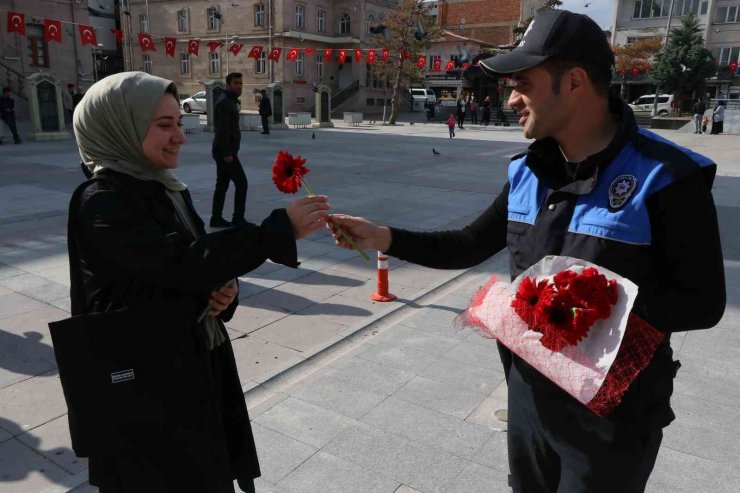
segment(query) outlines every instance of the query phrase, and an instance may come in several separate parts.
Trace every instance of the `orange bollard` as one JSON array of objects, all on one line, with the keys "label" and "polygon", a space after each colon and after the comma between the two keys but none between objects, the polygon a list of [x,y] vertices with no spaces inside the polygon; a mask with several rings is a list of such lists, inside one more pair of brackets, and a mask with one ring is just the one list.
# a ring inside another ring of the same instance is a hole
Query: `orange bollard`
[{"label": "orange bollard", "polygon": [[395,300],[397,297],[389,292],[388,267],[388,257],[382,254],[382,252],[378,251],[378,262],[377,273],[378,277],[377,284],[377,292],[371,295],[371,300],[381,302],[389,302]]}]

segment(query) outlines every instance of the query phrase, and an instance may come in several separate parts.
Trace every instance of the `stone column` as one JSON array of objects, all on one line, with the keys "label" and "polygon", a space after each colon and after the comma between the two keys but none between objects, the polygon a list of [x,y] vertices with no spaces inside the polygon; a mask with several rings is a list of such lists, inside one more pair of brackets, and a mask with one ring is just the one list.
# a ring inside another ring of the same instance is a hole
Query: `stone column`
[{"label": "stone column", "polygon": [[223,80],[210,80],[205,83],[206,97],[206,105],[207,123],[204,129],[205,132],[214,132],[214,110],[215,104],[219,97],[220,97],[226,86]]},{"label": "stone column", "polygon": [[29,108],[32,129],[28,136],[30,140],[39,141],[71,139],[72,135],[66,131],[61,86],[55,77],[49,73],[36,73],[31,75],[26,79]]}]

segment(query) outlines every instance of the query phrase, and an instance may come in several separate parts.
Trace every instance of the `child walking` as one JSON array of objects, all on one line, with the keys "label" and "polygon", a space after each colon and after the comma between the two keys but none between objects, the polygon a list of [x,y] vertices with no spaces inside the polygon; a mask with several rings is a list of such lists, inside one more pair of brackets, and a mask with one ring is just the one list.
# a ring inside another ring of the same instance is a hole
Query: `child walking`
[{"label": "child walking", "polygon": [[707,127],[709,123],[709,117],[705,115],[704,115],[701,122],[702,133],[706,133],[707,131]]},{"label": "child walking", "polygon": [[450,138],[456,137],[455,136],[455,130],[456,120],[454,114],[451,113],[446,123],[447,123],[449,131],[449,134]]}]

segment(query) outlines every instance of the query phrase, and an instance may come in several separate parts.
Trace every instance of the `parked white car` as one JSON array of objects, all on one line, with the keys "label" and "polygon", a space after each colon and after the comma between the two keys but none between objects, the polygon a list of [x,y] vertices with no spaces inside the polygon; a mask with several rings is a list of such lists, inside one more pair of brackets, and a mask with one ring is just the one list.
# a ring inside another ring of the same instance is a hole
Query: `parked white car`
[{"label": "parked white car", "polygon": [[[640,96],[629,105],[632,109],[634,113],[648,113],[652,114],[654,108],[655,96],[654,94]],[[663,94],[658,97],[657,113],[659,116],[671,114],[671,104],[673,100],[673,96],[669,94]]]},{"label": "parked white car", "polygon": [[182,102],[182,108],[185,113],[198,112],[206,113],[207,104],[206,101],[206,91],[201,91],[189,98],[184,99]]},{"label": "parked white car", "polygon": [[411,88],[410,91],[412,96],[414,100],[421,99],[426,101],[427,105],[434,105],[436,102],[436,96],[433,90],[429,88]]}]

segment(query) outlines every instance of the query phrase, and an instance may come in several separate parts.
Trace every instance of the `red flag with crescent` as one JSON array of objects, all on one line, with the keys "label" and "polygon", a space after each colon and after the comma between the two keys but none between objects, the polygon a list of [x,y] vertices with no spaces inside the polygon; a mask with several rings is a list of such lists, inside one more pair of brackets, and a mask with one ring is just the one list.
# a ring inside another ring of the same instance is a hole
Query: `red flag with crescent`
[{"label": "red flag with crescent", "polygon": [[471,63],[464,63],[463,65],[463,69],[465,70],[469,69],[471,65],[469,64]]},{"label": "red flag with crescent", "polygon": [[338,62],[342,64],[345,63],[346,58],[347,54],[346,50],[342,49],[343,50],[339,50],[338,57]]},{"label": "red flag with crescent", "polygon": [[307,56],[309,56],[315,52],[315,48],[304,48],[304,51]]},{"label": "red flag with crescent", "polygon": [[250,58],[259,59],[263,50],[263,46],[253,46],[250,51],[247,57]]},{"label": "red flag with crescent", "polygon": [[374,49],[370,49],[369,51],[368,49],[368,54],[366,59],[367,63],[372,63],[376,62],[377,55],[376,54],[376,50]]},{"label": "red flag with crescent", "polygon": [[156,51],[156,48],[153,42],[151,35],[147,33],[139,33],[138,38],[140,46],[142,52],[151,51]]},{"label": "red flag with crescent", "polygon": [[166,37],[165,38],[165,42],[166,56],[173,57],[174,57],[175,53],[176,43],[177,42],[176,38]]},{"label": "red flag with crescent", "polygon": [[222,46],[223,43],[218,41],[211,41],[207,43],[208,48],[210,53],[214,52],[217,49]]},{"label": "red flag with crescent", "polygon": [[361,49],[356,49],[355,48],[354,53],[355,62],[360,62],[362,59],[363,54],[363,50]]},{"label": "red flag with crescent", "polygon": [[190,40],[188,43],[188,53],[197,57],[199,53],[200,40],[194,39],[195,40]]},{"label": "red flag with crescent", "polygon": [[270,60],[277,62],[279,61],[282,50],[282,48],[276,47],[271,50],[271,51],[267,59]]},{"label": "red flag with crescent", "polygon": [[427,59],[426,56],[422,56],[419,56],[416,63],[417,68],[423,69],[424,67],[425,69]]},{"label": "red flag with crescent", "polygon": [[441,70],[441,58],[438,57],[434,59],[433,66],[433,71],[436,72],[440,72]]},{"label": "red flag with crescent", "polygon": [[43,35],[44,41],[50,42],[53,41],[60,43],[62,42],[62,28],[61,21],[58,20],[44,19],[43,30]]},{"label": "red flag with crescent", "polygon": [[110,31],[114,34],[116,41],[118,44],[122,44],[123,40],[123,31],[118,29],[110,29]]},{"label": "red flag with crescent", "polygon": [[230,46],[228,51],[234,55],[235,56],[237,56],[243,47],[245,45],[237,43],[235,43]]},{"label": "red flag with crescent", "polygon": [[454,60],[449,60],[451,61],[448,61],[445,67],[445,71],[450,71],[454,69],[455,68],[455,64]]},{"label": "red flag with crescent", "polygon": [[287,51],[286,55],[286,59],[290,61],[296,61],[300,50],[296,48],[292,48]]},{"label": "red flag with crescent", "polygon": [[96,47],[98,43],[97,40],[95,29],[93,26],[79,24],[78,27],[79,32],[82,46],[85,46],[87,44],[91,44]]},{"label": "red flag with crescent", "polygon": [[21,35],[25,36],[26,32],[25,15],[19,13],[8,11],[7,14],[7,33],[17,32]]},{"label": "red flag with crescent", "polygon": [[411,52],[407,50],[402,50],[400,56],[402,60],[407,60],[411,58]]},{"label": "red flag with crescent", "polygon": [[382,51],[381,57],[384,62],[387,62],[389,58],[389,50],[386,48],[385,47]]},{"label": "red flag with crescent", "polygon": [[333,51],[333,49],[324,49],[324,61],[326,62],[330,62]]}]

